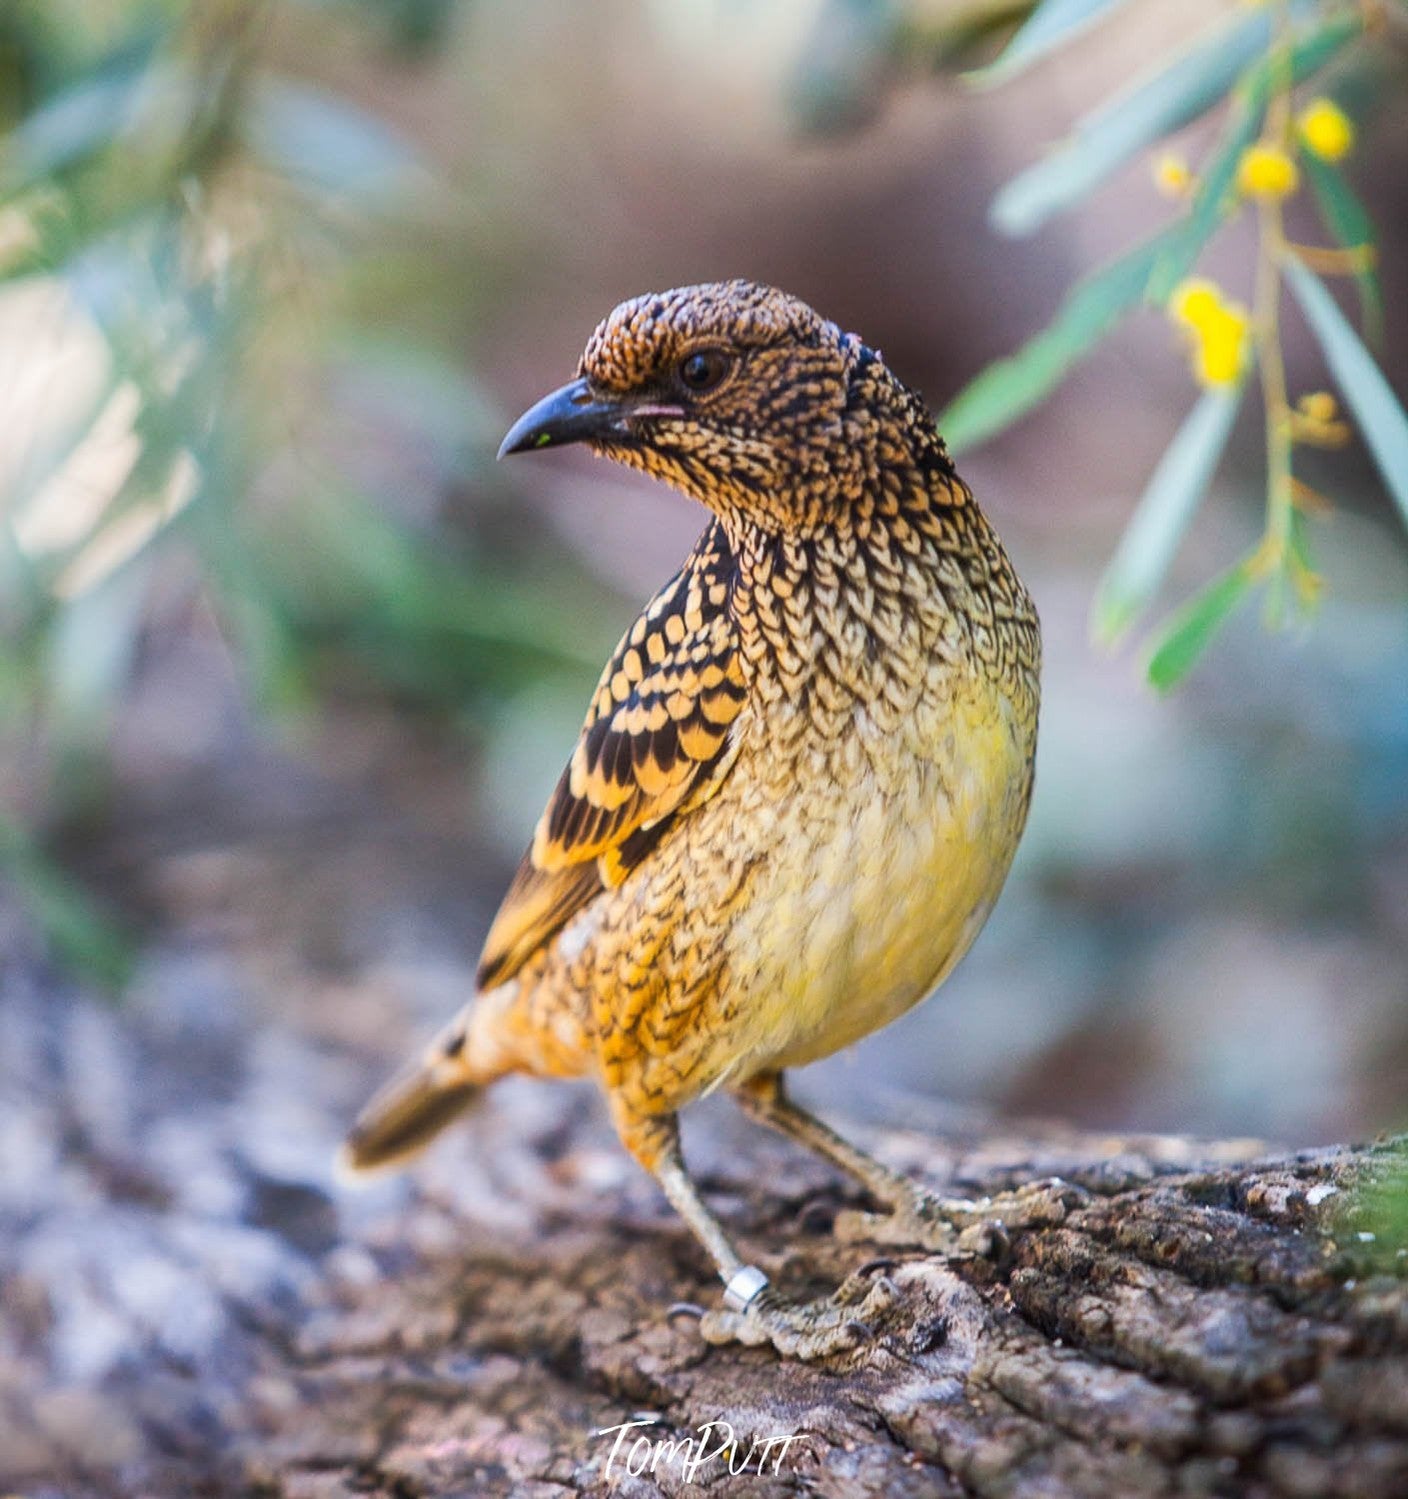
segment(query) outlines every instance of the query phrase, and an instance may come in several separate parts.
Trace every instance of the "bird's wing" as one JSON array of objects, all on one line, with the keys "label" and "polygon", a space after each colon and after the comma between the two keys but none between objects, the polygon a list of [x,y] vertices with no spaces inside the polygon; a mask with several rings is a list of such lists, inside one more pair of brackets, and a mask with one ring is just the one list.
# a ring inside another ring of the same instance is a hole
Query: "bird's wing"
[{"label": "bird's wing", "polygon": [[704,533],[679,573],[658,593],[622,639],[600,679],[575,751],[537,827],[532,845],[521,864],[488,935],[477,977],[482,989],[503,983],[598,892],[620,883],[656,843],[673,820],[716,788],[731,763],[730,732],[746,698],[735,627],[727,603],[735,559],[716,521]]}]

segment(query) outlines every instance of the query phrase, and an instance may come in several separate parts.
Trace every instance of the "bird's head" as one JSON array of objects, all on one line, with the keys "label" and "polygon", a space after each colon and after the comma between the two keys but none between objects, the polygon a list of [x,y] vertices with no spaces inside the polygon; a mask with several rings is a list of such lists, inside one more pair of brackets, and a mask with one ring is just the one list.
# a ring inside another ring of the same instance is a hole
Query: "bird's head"
[{"label": "bird's head", "polygon": [[[873,462],[887,407],[912,425],[914,398],[888,374],[878,356],[798,300],[778,290],[745,281],[726,281],[642,296],[620,304],[590,337],[575,380],[539,401],[516,422],[501,445],[500,455],[575,442],[669,482],[725,517],[777,530],[827,523],[862,486],[864,464]],[[920,427],[933,429],[919,403]]]}]

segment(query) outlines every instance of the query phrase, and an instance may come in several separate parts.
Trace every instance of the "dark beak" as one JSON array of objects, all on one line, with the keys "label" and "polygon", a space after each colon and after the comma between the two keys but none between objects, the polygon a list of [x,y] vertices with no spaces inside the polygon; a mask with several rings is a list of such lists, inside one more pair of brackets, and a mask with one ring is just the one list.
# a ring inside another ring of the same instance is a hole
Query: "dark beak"
[{"label": "dark beak", "polygon": [[587,379],[580,378],[547,395],[528,410],[511,426],[498,451],[498,459],[514,453],[596,439],[624,440],[631,436],[631,419],[642,417],[681,416],[683,411],[681,407],[640,400],[600,398],[591,393]]},{"label": "dark beak", "polygon": [[623,422],[629,408],[619,401],[596,399],[590,392],[585,378],[574,381],[549,394],[526,411],[511,427],[498,450],[498,458],[527,450],[572,443],[610,435]]}]

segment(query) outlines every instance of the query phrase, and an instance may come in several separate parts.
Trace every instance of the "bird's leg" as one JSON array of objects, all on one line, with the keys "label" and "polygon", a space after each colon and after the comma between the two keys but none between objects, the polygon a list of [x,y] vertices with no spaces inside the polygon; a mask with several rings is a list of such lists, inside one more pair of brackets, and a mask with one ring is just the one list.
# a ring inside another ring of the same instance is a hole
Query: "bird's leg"
[{"label": "bird's leg", "polygon": [[774,1292],[764,1271],[743,1261],[720,1222],[704,1203],[683,1162],[675,1115],[631,1115],[618,1103],[613,1112],[623,1143],[659,1182],[668,1199],[713,1260],[724,1287],[724,1308],[703,1313],[700,1323],[702,1336],[711,1343],[771,1344],[781,1355],[807,1360],[852,1348],[870,1335],[864,1317],[878,1314],[894,1300],[893,1288],[883,1280],[854,1276],[830,1299],[792,1304]]},{"label": "bird's leg", "polygon": [[1060,1222],[1081,1194],[1067,1183],[1043,1181],[1000,1196],[977,1199],[947,1199],[936,1196],[858,1148],[787,1098],[780,1072],[757,1076],[735,1090],[741,1105],[749,1115],[813,1151],[859,1181],[889,1212],[874,1214],[846,1211],[838,1216],[834,1230],[843,1240],[928,1248],[937,1252],[993,1253],[1010,1230]]}]

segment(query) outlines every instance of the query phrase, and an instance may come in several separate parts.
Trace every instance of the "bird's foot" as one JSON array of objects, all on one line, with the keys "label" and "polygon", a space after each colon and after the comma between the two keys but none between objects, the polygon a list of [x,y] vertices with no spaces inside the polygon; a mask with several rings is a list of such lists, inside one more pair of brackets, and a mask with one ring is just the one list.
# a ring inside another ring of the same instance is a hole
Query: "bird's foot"
[{"label": "bird's foot", "polygon": [[734,1292],[732,1283],[726,1295],[727,1308],[707,1311],[700,1320],[700,1333],[709,1344],[720,1345],[737,1342],[746,1346],[770,1345],[782,1356],[807,1361],[849,1351],[868,1341],[874,1334],[874,1322],[898,1301],[898,1289],[886,1277],[861,1271],[849,1277],[830,1298],[792,1303],[771,1289],[757,1271],[757,1287],[745,1300]]},{"label": "bird's foot", "polygon": [[1086,1191],[1055,1177],[995,1196],[972,1199],[943,1199],[916,1187],[890,1211],[885,1213],[843,1212],[836,1219],[835,1232],[842,1241],[925,1248],[935,1252],[990,1258],[1000,1258],[1014,1232],[1060,1224],[1070,1211],[1089,1200]]}]

